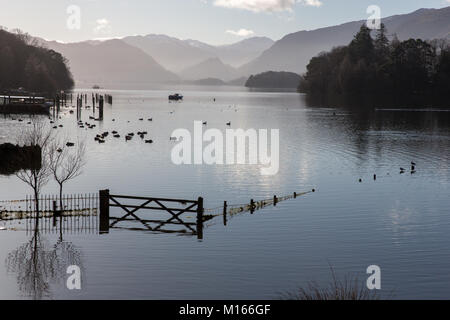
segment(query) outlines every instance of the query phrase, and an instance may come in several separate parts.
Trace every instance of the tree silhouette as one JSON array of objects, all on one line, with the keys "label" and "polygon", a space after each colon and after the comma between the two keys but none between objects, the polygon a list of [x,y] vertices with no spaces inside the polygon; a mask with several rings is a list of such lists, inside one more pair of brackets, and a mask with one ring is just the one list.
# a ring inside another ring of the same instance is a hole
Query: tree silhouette
[{"label": "tree silhouette", "polygon": [[428,42],[418,39],[410,39],[402,42],[397,40],[395,36],[389,42],[386,27],[382,24],[380,29],[376,33],[374,39],[370,30],[364,24],[349,45],[336,48],[327,53],[323,53],[311,59],[307,67],[307,72],[300,84],[299,90],[306,93],[310,96],[318,96],[324,103],[334,102],[339,98],[354,98],[362,97],[373,106],[380,105],[400,104],[405,105],[428,105],[432,104],[441,105],[447,104],[449,93],[447,88],[450,75],[449,65],[450,47],[448,41],[443,40],[439,41]]},{"label": "tree silhouette", "polygon": [[71,89],[74,85],[73,79],[67,64],[67,60],[60,54],[52,50],[40,46],[36,39],[23,32],[16,30],[12,33],[0,29],[0,91],[7,93],[8,90],[22,87],[31,92],[37,92],[50,95],[63,90]]}]

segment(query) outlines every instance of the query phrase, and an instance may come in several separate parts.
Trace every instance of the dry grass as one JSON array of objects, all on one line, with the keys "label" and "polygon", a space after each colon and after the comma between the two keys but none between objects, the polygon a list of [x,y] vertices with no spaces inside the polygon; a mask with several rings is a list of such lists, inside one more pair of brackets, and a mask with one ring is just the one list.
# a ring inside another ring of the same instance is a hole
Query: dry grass
[{"label": "dry grass", "polygon": [[322,287],[317,283],[313,281],[308,283],[307,287],[302,287],[293,292],[289,292],[281,294],[281,298],[285,300],[305,300],[309,301],[314,300],[322,301],[327,300],[380,300],[381,298],[376,290],[369,290],[366,286],[366,281],[361,281],[355,276],[347,276],[342,279],[338,279],[332,267],[330,267],[332,274],[332,281],[328,286]]}]

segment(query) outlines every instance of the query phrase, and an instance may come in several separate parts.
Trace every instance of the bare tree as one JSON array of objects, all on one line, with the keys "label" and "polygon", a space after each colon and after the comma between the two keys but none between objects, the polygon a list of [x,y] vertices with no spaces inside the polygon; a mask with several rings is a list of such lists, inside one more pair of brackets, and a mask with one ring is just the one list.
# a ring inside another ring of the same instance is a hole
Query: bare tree
[{"label": "bare tree", "polygon": [[17,28],[12,30],[12,33],[16,35],[17,38],[21,40],[26,44],[30,46],[39,47],[40,47],[41,43],[38,39],[30,35],[29,33],[25,32],[24,32],[20,29]]},{"label": "bare tree", "polygon": [[60,139],[53,142],[50,147],[49,150],[50,170],[59,187],[60,203],[60,210],[64,210],[62,202],[63,187],[65,183],[81,175],[82,174],[82,170],[86,162],[85,158],[86,150],[84,141],[80,141],[73,147],[68,146],[68,142],[67,139]]},{"label": "bare tree", "polygon": [[[39,216],[39,196],[43,188],[48,182],[51,175],[50,164],[48,152],[50,146],[53,138],[53,134],[51,130],[44,121],[37,118],[34,118],[30,126],[26,127],[19,135],[17,139],[17,144],[23,146],[41,147],[41,154],[40,165],[36,166],[32,165],[30,169],[22,169],[16,173],[17,177],[32,188],[34,193],[35,206],[35,210],[37,214],[37,220]],[[21,160],[25,163],[30,162],[33,160],[24,158]]]}]

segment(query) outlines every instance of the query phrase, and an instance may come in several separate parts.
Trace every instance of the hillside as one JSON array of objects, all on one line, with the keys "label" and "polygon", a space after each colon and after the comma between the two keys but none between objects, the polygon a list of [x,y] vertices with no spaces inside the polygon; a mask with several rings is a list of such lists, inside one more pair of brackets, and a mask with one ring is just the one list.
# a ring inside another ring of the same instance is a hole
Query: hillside
[{"label": "hillside", "polygon": [[64,44],[56,42],[46,42],[47,46],[63,54],[68,60],[71,69],[78,85],[89,86],[96,84],[103,87],[114,86],[120,84],[121,87],[135,87],[151,83],[160,83],[179,80],[177,76],[164,68],[150,56],[139,49],[129,45],[120,40],[110,40],[102,42],[87,42]]},{"label": "hillside", "polygon": [[[324,51],[329,51],[334,47],[348,44],[364,22],[363,20],[347,23],[337,26],[328,27],[310,31],[301,31],[287,35],[276,43],[257,58],[239,69],[242,74],[253,74],[263,72],[267,70],[282,71],[289,71],[299,73],[304,73],[311,58]],[[383,19],[383,23],[385,24],[391,35],[396,34],[399,40],[406,40],[410,38],[432,39],[441,38],[450,38],[450,6],[442,9],[422,9],[409,14],[393,16]]]},{"label": "hillside", "polygon": [[278,89],[285,88],[298,88],[301,80],[301,77],[297,74],[289,72],[277,72],[269,71],[256,75],[252,75],[246,82],[245,86],[251,88],[274,88]]},{"label": "hillside", "polygon": [[72,75],[67,67],[66,62],[62,55],[52,50],[37,46],[32,42],[32,38],[24,34],[19,35],[10,33],[4,30],[0,30],[0,92],[23,87],[26,91],[51,94],[63,90],[69,89],[73,87]]}]

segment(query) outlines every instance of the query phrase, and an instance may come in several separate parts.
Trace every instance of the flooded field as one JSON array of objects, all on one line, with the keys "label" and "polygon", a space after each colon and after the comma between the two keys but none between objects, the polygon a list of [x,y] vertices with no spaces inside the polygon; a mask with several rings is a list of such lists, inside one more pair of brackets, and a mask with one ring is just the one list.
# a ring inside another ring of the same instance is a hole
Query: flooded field
[{"label": "flooded field", "polygon": [[[225,91],[214,88],[189,87],[178,89],[185,95],[184,102],[168,103],[169,90],[135,91],[109,91],[114,100],[112,105],[105,104],[104,121],[92,121],[93,109],[82,109],[82,122],[96,124],[96,128],[79,128],[74,109],[63,108],[55,123],[57,135],[76,141],[86,141],[87,162],[82,175],[65,185],[65,195],[98,194],[100,190],[109,189],[112,194],[162,198],[196,199],[203,196],[206,213],[220,213],[223,203],[244,205],[256,201],[311,191],[316,191],[250,212],[232,215],[225,226],[220,215],[205,223],[202,241],[193,236],[132,230],[111,230],[107,235],[97,232],[98,222],[88,224],[82,216],[62,219],[65,225],[54,227],[51,218],[43,219],[38,229],[27,220],[0,221],[8,230],[0,231],[0,298],[107,299],[277,299],[283,292],[294,290],[312,280],[325,285],[331,280],[330,264],[338,275],[356,274],[365,282],[367,266],[375,264],[382,269],[382,293],[401,299],[417,298],[444,299],[450,296],[449,208],[450,202],[450,112],[419,110],[373,110],[364,113],[346,109],[322,108],[307,105],[303,96],[296,93],[249,92],[245,90]],[[280,157],[279,174],[271,176],[260,175],[261,165],[174,165],[170,155],[177,142],[169,140],[175,129],[194,130],[194,121],[208,122],[204,127],[224,131],[228,128],[280,129]],[[10,200],[25,200],[33,191],[14,175],[0,177],[0,208],[11,205]],[[0,118],[0,143],[15,142],[29,120],[26,116],[5,116]],[[73,264],[81,266],[83,283],[81,291],[69,291],[65,284],[66,268]],[[95,140],[96,134],[117,131],[121,138],[108,136],[103,144]],[[43,189],[43,194],[53,195],[58,193],[57,185],[51,182]],[[124,138],[129,133],[137,134],[129,142]],[[411,161],[416,163],[415,173],[409,170]],[[121,215],[119,208],[111,208],[112,214]],[[144,140],[136,133],[148,132]],[[188,219],[195,219],[195,214],[188,214]]]}]

